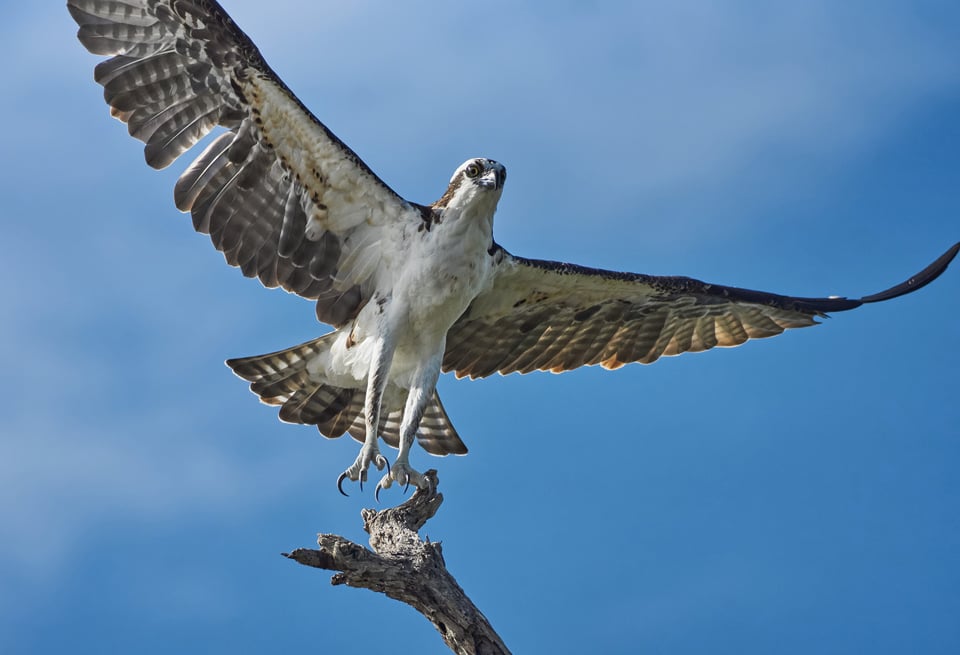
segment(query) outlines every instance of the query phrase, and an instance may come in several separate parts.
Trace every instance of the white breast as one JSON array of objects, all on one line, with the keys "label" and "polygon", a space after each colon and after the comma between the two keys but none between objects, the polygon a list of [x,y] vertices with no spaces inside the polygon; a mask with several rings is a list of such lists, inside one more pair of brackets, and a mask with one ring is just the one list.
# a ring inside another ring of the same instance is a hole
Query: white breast
[{"label": "white breast", "polygon": [[396,348],[390,374],[390,384],[407,389],[419,365],[444,351],[447,332],[478,294],[491,283],[493,263],[489,251],[492,244],[492,223],[499,192],[474,188],[455,196],[439,220],[426,229],[404,236],[402,260],[380,268],[383,277],[377,282],[378,295],[363,308],[352,326],[344,329],[329,352],[311,366],[312,371],[322,372],[339,386],[363,387],[369,370],[375,339],[384,334],[395,341]]}]

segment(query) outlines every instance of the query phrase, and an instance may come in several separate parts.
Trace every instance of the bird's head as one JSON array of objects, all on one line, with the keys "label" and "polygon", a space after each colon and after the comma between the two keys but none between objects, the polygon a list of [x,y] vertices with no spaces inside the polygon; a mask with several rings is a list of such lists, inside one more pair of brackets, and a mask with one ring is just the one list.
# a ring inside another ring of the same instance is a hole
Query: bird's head
[{"label": "bird's head", "polygon": [[444,209],[456,206],[463,207],[476,203],[489,204],[494,208],[501,194],[506,177],[506,168],[498,162],[485,158],[472,158],[460,165],[453,173],[447,190],[444,194],[433,206],[439,209]]},{"label": "bird's head", "polygon": [[461,164],[451,177],[450,185],[461,184],[472,184],[485,189],[502,190],[506,177],[506,168],[498,162],[484,158],[472,158]]}]

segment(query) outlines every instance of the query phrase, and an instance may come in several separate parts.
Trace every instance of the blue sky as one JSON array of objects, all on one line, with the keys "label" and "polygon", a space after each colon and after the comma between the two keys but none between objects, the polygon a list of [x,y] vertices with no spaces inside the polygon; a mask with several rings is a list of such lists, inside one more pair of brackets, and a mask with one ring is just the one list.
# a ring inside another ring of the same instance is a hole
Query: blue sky
[{"label": "blue sky", "polygon": [[[441,194],[451,171],[470,155],[495,157],[511,171],[495,224],[498,241],[517,254],[805,295],[863,295],[906,279],[960,238],[960,7],[939,2],[673,3],[552,3],[402,3],[226,0],[226,7],[300,98],[394,188],[410,199],[429,203]],[[173,207],[171,186],[187,160],[157,174],[121,125],[110,119],[91,72],[98,59],[83,51],[62,2],[8,6],[0,47],[5,61],[3,225],[0,409],[0,652],[277,652],[396,648],[446,652],[431,626],[408,608],[365,591],[329,587],[327,574],[298,567],[278,556],[324,531],[364,541],[358,510],[374,504],[371,492],[342,499],[333,483],[357,453],[355,442],[322,440],[311,428],[283,425],[222,365],[225,358],[273,351],[322,333],[309,303],[242,278]],[[438,460],[416,450],[413,465],[438,468],[446,502],[425,533],[444,542],[447,565],[515,652],[957,653],[960,649],[960,384],[960,267],[915,295],[834,317],[826,325],[747,345],[643,366],[440,383],[441,395],[471,454]]]}]

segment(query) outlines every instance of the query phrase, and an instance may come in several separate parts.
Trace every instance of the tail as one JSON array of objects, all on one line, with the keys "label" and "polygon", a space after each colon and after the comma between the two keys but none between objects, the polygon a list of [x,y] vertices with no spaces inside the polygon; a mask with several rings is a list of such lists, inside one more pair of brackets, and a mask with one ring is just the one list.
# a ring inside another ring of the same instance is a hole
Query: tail
[{"label": "tail", "polygon": [[[264,355],[226,360],[226,364],[240,377],[252,383],[249,388],[267,404],[280,406],[279,416],[282,421],[317,426],[321,434],[329,438],[338,438],[348,433],[355,439],[362,442],[365,436],[365,424],[363,412],[366,389],[346,388],[328,384],[307,369],[308,364],[331,347],[338,333],[334,332],[302,344],[280,351]],[[449,419],[435,390],[418,428],[417,440],[426,451],[434,455],[465,454],[467,449]],[[390,446],[399,447],[402,410],[382,414],[378,433]]]}]

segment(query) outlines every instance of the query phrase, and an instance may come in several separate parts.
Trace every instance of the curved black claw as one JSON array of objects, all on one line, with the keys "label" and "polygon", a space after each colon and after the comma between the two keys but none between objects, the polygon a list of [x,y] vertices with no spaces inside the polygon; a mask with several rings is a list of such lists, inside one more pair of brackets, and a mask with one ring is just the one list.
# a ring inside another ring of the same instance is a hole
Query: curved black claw
[{"label": "curved black claw", "polygon": [[[378,503],[379,501],[379,491],[383,488],[381,483],[384,478],[389,478],[391,470],[390,464],[388,460],[382,455],[378,457],[377,465],[381,463],[386,467],[386,474],[377,485],[375,489],[375,498]],[[378,466],[377,468],[382,470],[383,466]]]},{"label": "curved black claw", "polygon": [[404,496],[408,492],[410,484],[410,479],[408,475],[407,481],[404,487],[403,492]]},{"label": "curved black claw", "polygon": [[337,487],[340,493],[346,497],[350,496],[343,490],[342,485],[343,481],[347,478],[347,473],[343,471],[338,478],[337,483]]}]

